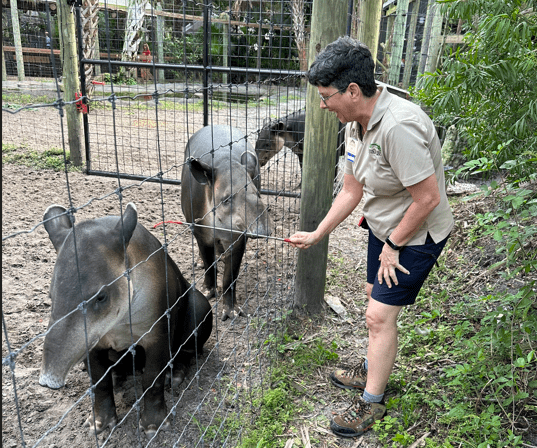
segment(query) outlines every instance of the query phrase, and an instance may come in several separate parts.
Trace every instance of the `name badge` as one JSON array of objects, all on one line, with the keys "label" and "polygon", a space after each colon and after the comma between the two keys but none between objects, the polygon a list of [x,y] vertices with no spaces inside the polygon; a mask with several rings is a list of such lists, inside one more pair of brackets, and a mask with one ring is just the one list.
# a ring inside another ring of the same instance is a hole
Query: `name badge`
[{"label": "name badge", "polygon": [[351,137],[349,140],[347,154],[347,160],[351,162],[352,163],[354,163],[358,146],[358,141],[354,138]]}]

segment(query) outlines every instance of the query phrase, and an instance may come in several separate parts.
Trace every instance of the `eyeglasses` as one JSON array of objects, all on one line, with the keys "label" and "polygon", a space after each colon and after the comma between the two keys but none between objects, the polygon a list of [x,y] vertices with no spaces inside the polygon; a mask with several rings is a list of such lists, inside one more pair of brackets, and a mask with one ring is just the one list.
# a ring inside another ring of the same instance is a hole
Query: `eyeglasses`
[{"label": "eyeglasses", "polygon": [[319,94],[320,99],[322,100],[325,105],[326,106],[328,107],[326,102],[333,96],[337,94],[338,93],[343,93],[346,91],[344,90],[338,90],[332,94],[326,97],[325,97],[318,92]]}]

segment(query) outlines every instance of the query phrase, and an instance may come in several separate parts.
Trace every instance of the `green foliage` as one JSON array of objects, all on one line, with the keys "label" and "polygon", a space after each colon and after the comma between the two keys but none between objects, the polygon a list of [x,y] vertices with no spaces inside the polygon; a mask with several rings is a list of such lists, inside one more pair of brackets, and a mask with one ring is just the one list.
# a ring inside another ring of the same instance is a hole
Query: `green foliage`
[{"label": "green foliage", "polygon": [[16,109],[22,106],[41,103],[51,103],[50,98],[46,95],[40,95],[36,96],[22,93],[18,92],[8,93],[2,92],[2,98],[3,108],[14,108]]},{"label": "green foliage", "polygon": [[[462,20],[466,24],[465,44],[449,51],[442,66],[437,72],[424,75],[415,97],[431,108],[437,121],[445,125],[455,124],[466,145],[467,162],[456,172],[456,176],[480,176],[497,178],[482,188],[481,196],[487,199],[488,209],[475,215],[475,224],[470,230],[469,243],[475,245],[485,241],[496,244],[496,262],[489,268],[500,271],[506,282],[516,278],[518,292],[491,291],[488,295],[464,295],[464,303],[452,306],[445,302],[442,316],[454,320],[453,330],[444,341],[445,356],[453,365],[444,367],[438,383],[442,392],[435,396],[428,391],[426,412],[432,412],[434,403],[438,404],[439,422],[445,429],[436,441],[444,439],[454,443],[441,446],[509,447],[522,446],[522,438],[516,428],[520,415],[534,421],[537,417],[535,406],[537,369],[535,339],[537,332],[537,319],[534,306],[537,264],[537,250],[535,246],[537,213],[537,193],[534,186],[537,178],[537,57],[537,18],[535,1],[501,0],[444,0],[444,11],[450,21]],[[429,351],[436,352],[422,339],[409,330],[404,343],[406,353]],[[455,288],[463,286],[465,278],[455,279]]]},{"label": "green foliage", "polygon": [[110,73],[105,73],[103,77],[103,81],[110,83],[112,79],[115,84],[134,85],[138,85],[135,77],[129,75],[127,70],[123,66],[116,74],[110,75]]},{"label": "green foliage", "polygon": [[415,92],[417,99],[432,108],[436,121],[446,125],[455,124],[461,137],[467,142],[467,156],[469,161],[493,156],[495,169],[508,164],[507,171],[520,181],[535,173],[537,158],[537,86],[535,73],[537,73],[537,16],[535,12],[537,2],[517,0],[478,0],[470,2],[459,0],[445,0],[444,11],[452,22],[461,18],[466,25],[464,45],[450,50],[445,57],[442,68],[435,73],[426,73],[420,81],[420,90]]},{"label": "green foliage", "polygon": [[[468,280],[466,275],[454,276],[449,283],[449,295],[442,294],[446,281],[444,273],[454,269],[443,260],[440,269],[434,269],[417,299],[416,308],[420,310],[421,318],[403,312],[399,323],[401,363],[391,376],[388,391],[390,398],[387,404],[389,416],[374,425],[374,429],[385,446],[408,446],[413,443],[416,432],[408,430],[419,426],[419,434],[429,433],[425,440],[427,447],[523,447],[522,432],[516,428],[523,422],[537,420],[537,358],[536,354],[537,314],[534,307],[535,297],[534,282],[529,282],[517,292],[498,292],[483,296],[466,294],[458,300],[459,291],[465,287]],[[455,261],[462,274],[472,269],[471,261]]]}]

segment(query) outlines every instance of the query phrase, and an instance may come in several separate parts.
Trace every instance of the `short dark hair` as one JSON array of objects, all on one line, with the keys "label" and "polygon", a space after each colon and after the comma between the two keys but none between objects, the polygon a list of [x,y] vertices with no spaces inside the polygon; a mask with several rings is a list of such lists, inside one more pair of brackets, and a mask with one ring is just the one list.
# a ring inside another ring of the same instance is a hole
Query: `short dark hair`
[{"label": "short dark hair", "polygon": [[345,91],[350,83],[354,82],[359,86],[365,97],[372,97],[375,93],[377,89],[374,77],[374,62],[370,51],[366,45],[348,36],[344,36],[329,44],[317,56],[306,75],[308,80],[312,85],[327,87],[332,85],[341,91]]}]

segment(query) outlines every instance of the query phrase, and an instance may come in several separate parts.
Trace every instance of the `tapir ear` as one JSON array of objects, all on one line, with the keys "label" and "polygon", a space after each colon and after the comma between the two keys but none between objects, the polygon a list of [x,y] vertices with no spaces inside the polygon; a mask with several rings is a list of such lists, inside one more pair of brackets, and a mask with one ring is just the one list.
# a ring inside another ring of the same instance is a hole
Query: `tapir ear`
[{"label": "tapir ear", "polygon": [[46,210],[43,217],[44,226],[57,253],[63,244],[67,235],[72,227],[71,219],[67,212],[67,209],[58,205],[51,205]]},{"label": "tapir ear", "polygon": [[197,182],[203,185],[210,183],[213,179],[213,170],[209,166],[202,164],[198,159],[192,158],[188,158],[186,162],[188,166],[191,173]]},{"label": "tapir ear", "polygon": [[[123,223],[120,217],[116,225],[115,230],[120,236],[123,234],[125,243],[127,246],[136,228],[137,224],[137,211],[135,205],[132,203],[128,203],[126,208],[123,214]],[[120,237],[120,243],[122,242]]]},{"label": "tapir ear", "polygon": [[277,133],[285,131],[287,127],[286,124],[286,122],[279,120],[279,121],[275,123],[272,127],[272,130]]}]

